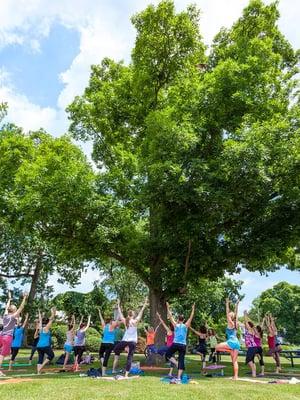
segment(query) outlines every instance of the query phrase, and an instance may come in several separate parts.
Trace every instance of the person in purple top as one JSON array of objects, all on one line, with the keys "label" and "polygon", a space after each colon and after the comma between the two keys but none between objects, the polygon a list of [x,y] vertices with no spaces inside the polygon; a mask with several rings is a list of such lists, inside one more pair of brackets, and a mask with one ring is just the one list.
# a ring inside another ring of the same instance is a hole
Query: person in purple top
[{"label": "person in purple top", "polygon": [[89,329],[91,320],[91,316],[89,314],[87,323],[83,323],[83,316],[79,324],[79,328],[76,333],[74,340],[74,352],[75,356],[74,367],[74,371],[79,371],[79,365],[82,359],[82,356],[86,349],[85,345],[86,337],[86,331]]},{"label": "person in purple top", "polygon": [[27,297],[28,297],[27,293],[24,293],[23,299],[21,304],[19,308],[12,304],[11,303],[11,295],[9,291],[8,300],[5,310],[3,318],[3,329],[0,334],[0,376],[4,376],[3,372],[1,371],[2,365],[4,358],[10,355],[13,338],[14,330],[17,324],[18,317],[19,317],[25,305]]}]

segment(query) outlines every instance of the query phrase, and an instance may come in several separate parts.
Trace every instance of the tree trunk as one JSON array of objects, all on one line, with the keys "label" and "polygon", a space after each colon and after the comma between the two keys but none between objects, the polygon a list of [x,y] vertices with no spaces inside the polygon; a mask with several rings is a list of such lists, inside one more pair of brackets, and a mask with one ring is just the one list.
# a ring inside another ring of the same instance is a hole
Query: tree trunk
[{"label": "tree trunk", "polygon": [[[36,263],[36,266],[32,276],[31,284],[27,303],[26,308],[30,316],[30,314],[32,304],[35,298],[38,285],[38,283],[42,270],[42,256],[38,256]],[[25,328],[24,337],[24,344],[26,348],[28,346],[27,335],[27,327]]]},{"label": "tree trunk", "polygon": [[[158,292],[157,290],[150,289],[149,293],[150,307],[150,318],[151,324],[155,329],[158,324],[159,324],[159,320],[155,312],[159,312],[159,313],[167,325],[168,323],[167,318],[166,299],[165,299],[163,294]],[[157,332],[156,337],[156,344],[157,346],[161,346],[165,345],[165,339],[166,333],[165,329],[161,326],[160,326]]]}]

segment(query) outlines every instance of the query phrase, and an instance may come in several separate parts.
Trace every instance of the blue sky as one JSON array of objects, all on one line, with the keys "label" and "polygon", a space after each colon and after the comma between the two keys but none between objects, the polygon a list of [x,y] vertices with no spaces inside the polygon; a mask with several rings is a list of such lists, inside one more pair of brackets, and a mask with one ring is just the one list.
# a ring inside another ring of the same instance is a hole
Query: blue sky
[{"label": "blue sky", "polygon": [[[8,119],[29,130],[42,127],[54,135],[59,135],[67,131],[68,125],[65,109],[75,96],[81,94],[87,84],[91,64],[100,62],[103,57],[108,56],[118,60],[122,59],[129,60],[131,47],[134,41],[134,31],[130,23],[130,16],[152,2],[147,0],[117,0],[109,2],[104,0],[55,0],[51,2],[44,0],[6,0],[0,2],[1,23],[0,28],[0,101],[7,101],[9,105]],[[200,27],[205,41],[208,45],[221,26],[230,26],[240,15],[248,0],[174,0],[179,11],[191,2],[197,4],[202,11]],[[238,278],[244,280],[243,290],[246,296],[243,306],[248,307],[252,300],[263,290],[282,280],[300,285],[300,273],[281,270],[266,277],[244,271]],[[300,17],[300,2],[293,0],[281,0],[280,5],[281,16],[280,27],[296,49],[300,47],[299,23]],[[95,277],[94,273],[89,270],[78,289],[85,291],[89,290]],[[65,290],[65,287],[56,285],[56,291]],[[90,152],[90,146],[83,146],[86,152]],[[158,0],[151,1],[157,5]]]}]

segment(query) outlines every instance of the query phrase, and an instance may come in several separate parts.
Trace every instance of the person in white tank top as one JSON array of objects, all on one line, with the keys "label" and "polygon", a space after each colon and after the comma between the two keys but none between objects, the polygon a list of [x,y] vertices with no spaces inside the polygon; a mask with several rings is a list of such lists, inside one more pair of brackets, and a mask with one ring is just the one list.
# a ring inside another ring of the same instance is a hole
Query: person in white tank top
[{"label": "person in white tank top", "polygon": [[127,318],[125,318],[120,307],[120,304],[118,300],[118,313],[120,321],[124,324],[126,329],[121,342],[116,345],[114,349],[115,356],[113,366],[113,373],[115,373],[119,360],[120,355],[123,350],[128,346],[128,353],[126,367],[125,378],[129,378],[128,377],[131,367],[132,361],[138,338],[137,328],[139,323],[142,318],[143,314],[148,302],[148,299],[146,299],[143,306],[137,316],[133,310],[129,311]]}]

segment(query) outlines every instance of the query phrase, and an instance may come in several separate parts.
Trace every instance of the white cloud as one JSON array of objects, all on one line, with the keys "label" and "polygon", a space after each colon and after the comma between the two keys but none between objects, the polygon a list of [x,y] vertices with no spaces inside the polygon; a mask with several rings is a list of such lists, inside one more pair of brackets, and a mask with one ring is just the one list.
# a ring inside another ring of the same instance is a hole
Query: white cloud
[{"label": "white cloud", "polygon": [[6,121],[12,121],[17,125],[23,127],[25,131],[30,130],[37,130],[40,128],[45,128],[48,132],[53,134],[62,133],[67,130],[67,123],[65,113],[61,110],[57,110],[50,107],[42,107],[29,101],[25,95],[17,93],[11,81],[8,72],[0,69],[0,100],[8,103],[9,107]]}]

